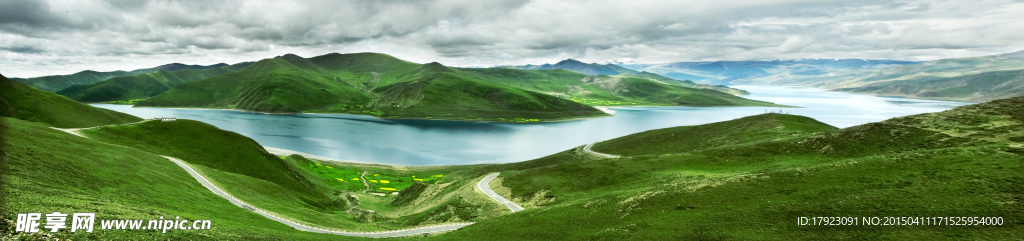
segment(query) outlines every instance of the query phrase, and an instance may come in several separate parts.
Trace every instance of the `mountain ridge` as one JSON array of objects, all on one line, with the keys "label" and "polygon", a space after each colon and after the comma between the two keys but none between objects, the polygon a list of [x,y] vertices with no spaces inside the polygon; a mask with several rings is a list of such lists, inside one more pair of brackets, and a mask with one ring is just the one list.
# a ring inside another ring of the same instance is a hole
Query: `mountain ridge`
[{"label": "mountain ridge", "polygon": [[514,70],[454,68],[436,62],[417,64],[379,53],[361,53],[345,54],[331,53],[309,58],[288,54],[258,61],[237,71],[178,85],[167,91],[138,102],[138,106],[222,108],[274,113],[294,113],[303,112],[363,114],[386,118],[419,118],[519,122],[557,120],[607,115],[588,105],[679,105],[702,106],[774,105],[770,103],[745,99],[717,91],[692,88],[667,83],[668,77],[660,80],[647,74],[609,76],[605,75],[592,76],[564,70]]}]

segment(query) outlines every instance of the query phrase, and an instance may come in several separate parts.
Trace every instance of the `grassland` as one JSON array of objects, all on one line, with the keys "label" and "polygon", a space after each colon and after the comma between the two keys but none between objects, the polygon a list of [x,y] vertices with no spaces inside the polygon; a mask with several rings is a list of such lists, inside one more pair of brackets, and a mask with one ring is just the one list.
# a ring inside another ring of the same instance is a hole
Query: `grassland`
[{"label": "grassland", "polygon": [[[268,153],[254,141],[236,133],[225,131],[201,122],[181,119],[173,122],[149,121],[130,125],[108,126],[83,130],[83,134],[95,140],[129,147],[178,158],[191,164],[201,173],[222,189],[244,201],[259,208],[311,226],[352,231],[381,231],[430,224],[465,221],[474,219],[438,218],[433,216],[443,215],[446,211],[433,214],[431,207],[445,210],[446,203],[434,203],[420,206],[423,210],[416,212],[398,211],[402,206],[388,205],[395,196],[376,196],[371,193],[383,193],[387,194],[407,188],[415,181],[436,185],[445,174],[428,169],[423,169],[374,165],[340,165],[335,163],[310,160],[300,156],[279,157]],[[466,177],[454,177],[443,185],[467,186],[469,182]],[[473,193],[463,192],[446,199],[457,199]],[[358,210],[372,210],[376,213],[369,218]],[[482,206],[482,201],[459,209],[476,208]],[[437,190],[440,195],[450,194],[453,190]],[[349,195],[358,197],[358,201],[348,200]]]},{"label": "grassland", "polygon": [[92,107],[58,95],[33,88],[0,75],[0,116],[17,118],[30,121],[47,123],[57,127],[70,128],[126,123],[143,120],[134,116],[114,111]]},{"label": "grassland", "polygon": [[[482,238],[512,240],[621,240],[816,240],[829,239],[875,240],[883,239],[950,240],[968,239],[1015,240],[1024,228],[1024,184],[1024,137],[1024,97],[956,108],[948,111],[904,117],[841,129],[837,129],[805,117],[776,114],[759,115],[721,123],[656,130],[622,137],[595,145],[593,150],[625,156],[617,159],[599,159],[571,150],[532,161],[476,168],[477,173],[501,171],[505,177],[501,183],[516,202],[537,203],[522,213],[484,221],[436,239],[451,240]],[[880,227],[797,226],[795,219],[800,216],[997,216],[1008,220],[1003,227],[918,227]]]},{"label": "grassland", "polygon": [[[5,240],[198,240],[224,239],[247,240],[343,240],[347,238],[330,235],[301,232],[233,205],[202,186],[183,170],[171,162],[149,152],[83,138],[49,128],[47,124],[0,117],[4,132],[2,176],[0,223],[0,235]],[[72,233],[65,229],[58,233],[14,234],[15,214],[29,212],[96,212],[96,220],[119,219],[145,220],[179,216],[191,220],[211,220],[212,230],[173,230],[163,234],[157,230],[137,230],[127,231],[101,230],[98,223],[93,233],[79,232]]]},{"label": "grassland", "polygon": [[635,103],[639,105],[739,106],[775,106],[771,103],[749,100],[713,90],[691,88],[681,84],[672,85],[642,74],[623,76],[592,76],[565,70],[471,69],[451,68],[438,63],[416,64],[386,55],[373,53],[329,54],[306,59],[292,54],[262,60],[237,71],[189,83],[183,83],[166,92],[138,102],[138,106],[221,108],[274,113],[345,113],[369,115],[385,118],[415,118],[515,122],[516,119],[546,121],[602,116],[606,114],[586,104],[570,100],[579,99],[620,103]]}]

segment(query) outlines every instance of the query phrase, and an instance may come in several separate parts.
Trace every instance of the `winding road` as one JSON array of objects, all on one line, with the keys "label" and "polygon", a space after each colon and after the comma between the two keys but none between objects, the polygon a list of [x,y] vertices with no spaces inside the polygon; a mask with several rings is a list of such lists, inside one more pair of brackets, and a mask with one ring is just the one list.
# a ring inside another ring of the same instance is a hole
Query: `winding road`
[{"label": "winding road", "polygon": [[302,231],[331,234],[349,236],[377,238],[397,237],[456,230],[474,223],[463,223],[442,225],[430,226],[408,229],[377,232],[353,232],[329,230],[307,226],[273,215],[247,204],[227,193],[215,186],[204,177],[187,164],[175,158],[167,156],[162,156],[181,167],[204,186],[216,194],[226,199],[232,203],[247,210],[254,212],[272,220],[276,221]]},{"label": "winding road", "polygon": [[[289,226],[298,230],[310,232],[349,236],[359,237],[380,238],[398,237],[440,232],[453,231],[472,224],[475,222],[461,223],[429,226],[407,229],[376,232],[354,232],[330,230],[312,227],[294,222],[271,214],[246,203],[236,198],[212,184],[209,180],[197,172],[188,164],[176,158],[160,155],[164,158],[173,162],[177,165],[182,168],[202,185],[214,193],[226,199],[233,204],[242,208],[256,213],[262,216]],[[67,129],[50,127],[70,134],[88,139],[90,138],[81,134],[78,130],[85,129],[97,128],[102,126],[87,128],[71,128]]]},{"label": "winding road", "polygon": [[588,153],[602,157],[607,158],[618,158],[621,156],[615,155],[607,154],[596,152],[591,150],[591,148],[595,143],[590,143],[585,146],[584,146],[583,150]]},{"label": "winding road", "polygon": [[499,195],[489,188],[489,183],[494,179],[501,173],[491,173],[480,181],[477,186],[479,190],[489,197],[510,209],[512,213],[520,211],[525,210],[524,208],[517,204]]}]

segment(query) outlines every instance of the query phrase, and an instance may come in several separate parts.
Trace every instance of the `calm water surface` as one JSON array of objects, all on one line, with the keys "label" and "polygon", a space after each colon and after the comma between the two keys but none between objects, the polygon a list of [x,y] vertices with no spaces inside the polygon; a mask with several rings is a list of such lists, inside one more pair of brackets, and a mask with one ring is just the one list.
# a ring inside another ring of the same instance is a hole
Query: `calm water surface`
[{"label": "calm water surface", "polygon": [[162,108],[137,108],[121,105],[97,104],[93,106],[124,112],[144,118],[171,117],[197,120],[250,137],[265,146],[292,150],[335,159],[388,164],[413,165],[446,165],[517,162],[538,158],[585,144],[648,130],[685,125],[694,125],[728,120],[773,111],[808,116],[837,127],[845,127],[884,120],[894,117],[945,110],[970,103],[871,96],[827,91],[814,88],[769,86],[732,86],[752,92],[747,98],[804,108],[726,107],[715,108],[699,107],[630,107],[612,108],[616,116],[558,123],[514,124],[428,120],[383,120],[365,116],[342,114],[263,114],[225,110],[174,109]]}]

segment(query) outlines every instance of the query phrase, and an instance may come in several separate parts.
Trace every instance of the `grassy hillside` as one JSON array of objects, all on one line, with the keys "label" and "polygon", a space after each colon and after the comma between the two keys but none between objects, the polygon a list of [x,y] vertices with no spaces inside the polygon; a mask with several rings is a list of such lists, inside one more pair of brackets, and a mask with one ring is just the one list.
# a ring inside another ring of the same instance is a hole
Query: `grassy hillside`
[{"label": "grassy hillside", "polygon": [[[422,168],[402,168],[380,165],[348,165],[310,160],[300,156],[279,157],[268,153],[254,141],[236,133],[225,131],[204,123],[190,120],[179,120],[172,122],[150,121],[131,125],[122,125],[83,130],[83,134],[95,140],[174,157],[190,163],[214,183],[234,196],[259,208],[311,226],[353,231],[381,231],[433,224],[467,221],[499,215],[500,207],[489,203],[485,197],[476,197],[471,188],[472,179],[456,174],[454,169]],[[370,193],[391,193],[412,186],[412,182],[420,182],[434,190],[431,195],[403,201],[407,203],[418,201],[417,206],[389,205],[396,196],[375,196]],[[368,217],[358,210],[372,210],[376,213]],[[443,185],[452,188],[439,191],[435,185]],[[450,216],[455,211],[472,215]],[[349,201],[348,194],[359,198]]]},{"label": "grassy hillside", "polygon": [[134,122],[142,119],[131,115],[94,107],[74,101],[66,97],[43,91],[6,78],[0,74],[0,116],[16,118],[29,121],[46,123],[57,127],[68,128],[86,127]]},{"label": "grassy hillside", "polygon": [[[981,239],[1017,240],[1024,224],[1024,185],[1024,96],[962,107],[943,112],[904,117],[836,130],[832,127],[804,117],[774,114],[767,114],[707,125],[654,130],[599,143],[593,150],[625,155],[616,159],[600,159],[581,153],[579,148],[532,161],[477,168],[479,174],[502,170],[503,193],[528,207],[527,211],[478,223],[436,239],[451,240],[482,238],[512,240],[580,240],[603,239],[658,240],[803,240],[842,239],[865,240],[892,239],[937,240]],[[800,216],[913,217],[957,216],[1002,217],[1005,225],[992,227],[964,226],[797,226],[796,221]]]},{"label": "grassy hillside", "polygon": [[88,70],[69,75],[62,75],[46,76],[30,78],[14,78],[14,80],[39,89],[51,92],[59,91],[74,85],[88,85],[100,82],[115,77],[152,73],[162,70],[167,71],[172,71],[186,69],[195,69],[218,68],[226,66],[226,64],[217,64],[208,66],[194,65],[186,65],[178,63],[173,63],[152,68],[127,71],[100,72]]},{"label": "grassy hillside", "polygon": [[[199,240],[223,239],[244,240],[343,240],[347,238],[333,235],[300,232],[236,206],[209,191],[178,166],[171,162],[149,152],[83,138],[49,128],[45,124],[29,122],[0,116],[0,129],[6,129],[4,134],[2,171],[0,194],[4,201],[0,205],[0,238],[7,240]],[[96,213],[96,225],[92,234],[80,231],[72,233],[66,228],[56,233],[41,233],[30,235],[14,233],[16,214],[29,212]],[[211,220],[212,230],[170,230],[166,233],[152,230],[101,230],[99,220],[122,219],[143,220],[158,219],[162,216],[192,220]]]},{"label": "grassy hillside", "polygon": [[418,64],[405,61],[384,54],[361,53],[357,54],[330,54],[306,59],[292,54],[259,61],[238,71],[198,81],[180,84],[171,90],[139,102],[139,106],[222,108],[277,113],[315,112],[364,114],[387,118],[422,118],[516,122],[543,121],[607,115],[587,105],[678,105],[701,106],[773,106],[771,103],[749,100],[715,91],[668,84],[642,73],[625,76],[591,76],[564,70],[541,71],[502,69],[469,69],[451,68],[438,63]]},{"label": "grassy hillside", "polygon": [[172,70],[159,70],[154,72],[110,78],[101,82],[85,85],[74,85],[55,92],[81,102],[125,102],[147,98],[164,92],[179,84],[208,78],[232,72],[243,68],[251,64],[247,62],[233,65],[219,65],[222,67],[212,68],[167,68]]},{"label": "grassy hillside", "polygon": [[550,120],[578,116],[599,116],[604,114],[591,107],[568,100],[535,92],[514,88],[508,86],[469,79],[457,74],[441,72],[424,75],[423,79],[407,82],[403,82],[376,88],[382,94],[377,106],[383,106],[381,117],[406,118],[428,117],[442,119],[458,118],[471,120],[476,119],[482,120],[538,119]]},{"label": "grassy hillside", "polygon": [[695,126],[681,126],[648,131],[617,138],[595,144],[591,149],[597,152],[628,156],[654,155],[668,153],[688,152],[730,145],[742,144],[757,141],[774,140],[778,138],[795,138],[810,133],[830,131],[836,128],[807,117],[781,114],[766,114],[746,117],[733,120]]},{"label": "grassy hillside", "polygon": [[138,103],[141,106],[165,106],[237,109],[261,112],[293,113],[306,111],[315,112],[328,112],[328,108],[348,106],[368,105],[371,99],[368,93],[359,90],[346,82],[325,75],[321,68],[309,68],[310,62],[292,55],[259,61],[239,71],[194,82],[182,84],[171,90]]}]

